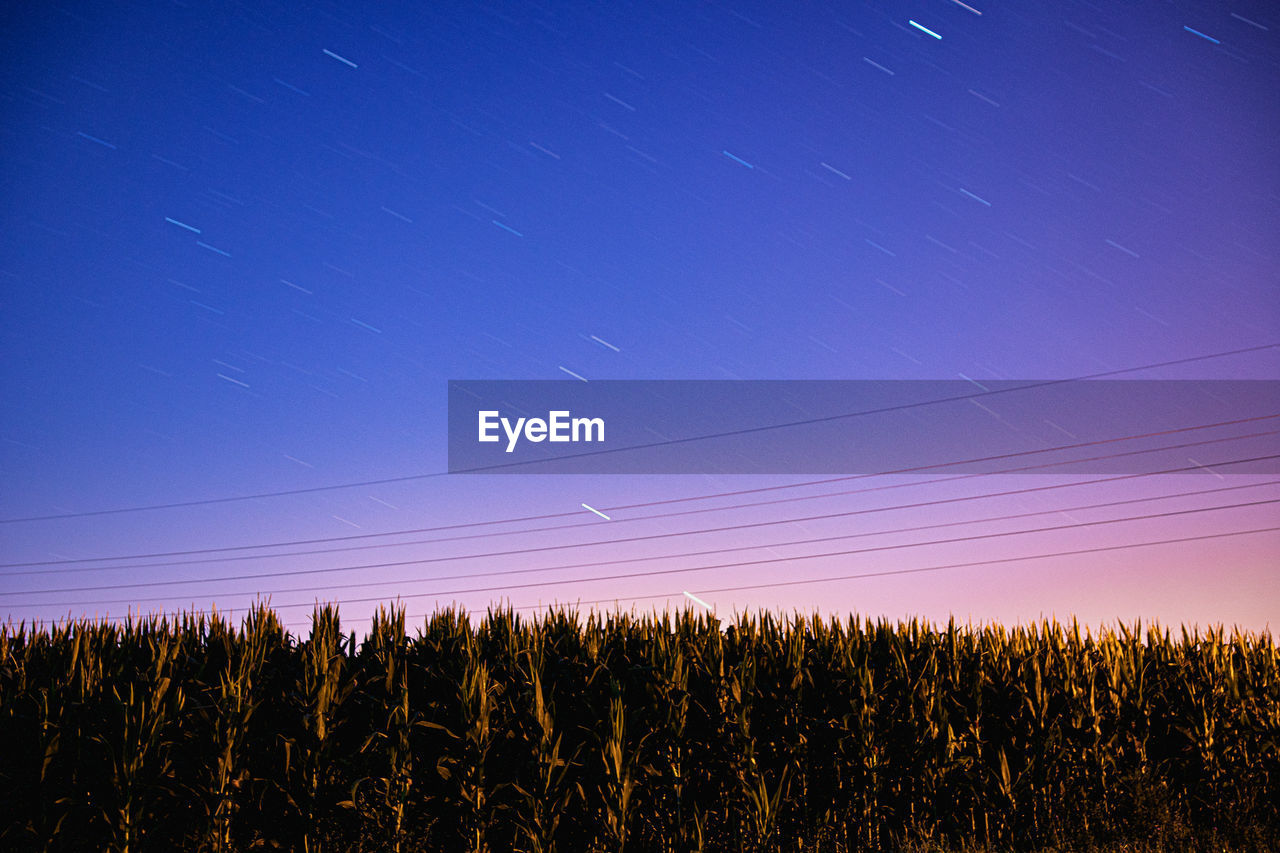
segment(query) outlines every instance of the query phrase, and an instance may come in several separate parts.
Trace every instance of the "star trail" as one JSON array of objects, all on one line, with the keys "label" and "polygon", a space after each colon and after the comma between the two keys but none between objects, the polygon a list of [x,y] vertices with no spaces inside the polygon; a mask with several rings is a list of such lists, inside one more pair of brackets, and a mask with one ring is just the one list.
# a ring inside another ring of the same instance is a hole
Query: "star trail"
[{"label": "star trail", "polygon": [[[1052,615],[1267,627],[1280,612],[1278,482],[1246,459],[1269,423],[1224,425],[1188,415],[1197,432],[1144,440],[1178,447],[1185,461],[1111,479],[1020,471],[950,478],[943,472],[865,471],[860,488],[832,490],[804,477],[446,474],[446,384],[454,380],[761,379],[962,379],[972,384],[1122,374],[1131,379],[1279,379],[1280,61],[1274,9],[1265,4],[907,3],[526,4],[141,3],[24,7],[6,12],[0,68],[0,215],[0,612],[13,621],[199,609],[233,612],[275,592],[291,625],[317,600],[342,602],[354,625],[399,593],[417,616],[439,606],[711,607],[720,615],[757,608],[1013,622]],[[389,556],[368,563],[305,546],[363,539]],[[815,500],[824,510],[792,516],[780,504],[739,499],[762,490]],[[1122,451],[1129,436],[1100,450],[1058,435],[1080,457]],[[582,559],[548,565],[542,550],[580,548]],[[41,566],[77,571],[76,583],[54,583]],[[420,532],[466,529],[470,545]],[[671,502],[698,513],[648,511]]]}]

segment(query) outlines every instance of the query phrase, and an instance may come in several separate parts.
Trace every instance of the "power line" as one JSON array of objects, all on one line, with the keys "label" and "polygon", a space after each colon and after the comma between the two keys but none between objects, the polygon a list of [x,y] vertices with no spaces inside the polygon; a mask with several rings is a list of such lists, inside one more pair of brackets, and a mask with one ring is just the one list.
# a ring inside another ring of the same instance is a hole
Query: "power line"
[{"label": "power line", "polygon": [[[1251,534],[1280,531],[1280,527],[1268,527],[1206,535],[1119,545],[1010,558],[1003,558],[910,569],[887,570],[835,577],[776,582],[744,586],[739,589],[764,589],[841,580],[915,574],[958,568],[974,567],[1082,554],[1095,553],[1164,544],[1172,544]],[[732,586],[713,589],[698,589],[705,595],[738,590]]]},{"label": "power line", "polygon": [[[697,592],[706,595],[884,577],[999,565],[1018,562],[1110,552],[1128,549],[1195,542],[1249,535],[1280,532],[1280,526],[1274,526],[1199,535],[1017,556],[905,569],[889,570],[713,588],[698,588]],[[538,610],[560,606],[569,607],[615,603],[623,600],[630,601],[658,600],[682,597],[683,591],[588,600],[576,599],[571,602],[559,602],[553,599],[550,603],[507,608],[515,611]],[[232,608],[216,611],[222,615],[249,612],[250,608]],[[324,602],[335,605],[365,603],[370,600],[338,600]],[[149,614],[161,617],[175,618],[184,615],[180,611]],[[415,595],[406,598],[417,598],[458,593],[441,592]],[[427,618],[429,613],[406,615],[406,620]],[[104,617],[104,621],[118,620],[135,617],[131,614],[126,617]],[[387,603],[397,602],[407,597],[398,596]],[[475,614],[486,612],[472,608],[468,613]],[[298,607],[306,604],[290,604],[281,607]],[[284,620],[285,625],[298,624]]]},{"label": "power line", "polygon": [[[906,569],[886,570],[813,578],[711,588],[698,588],[697,592],[703,595],[785,587],[933,572],[964,568],[973,568],[1036,560],[1109,552],[1136,548],[1185,543],[1265,533],[1280,532],[1280,526],[1275,526],[1192,536],[1017,556]],[[668,599],[682,596],[682,591],[664,593],[608,598],[584,601],[579,598],[573,602],[559,602],[511,608],[515,610],[538,610],[544,607],[606,604],[623,600],[634,601]],[[362,603],[371,601],[386,602],[380,599],[331,600],[323,603],[336,605]],[[396,602],[406,599],[455,594],[450,592],[440,592],[395,597]],[[217,611],[224,615],[240,612],[248,612],[250,608],[232,608]],[[163,612],[155,615],[173,618],[181,616],[182,612]],[[271,606],[274,607],[301,607],[309,603]],[[416,614],[405,618],[419,619],[431,614]],[[482,612],[474,609],[471,613]]]},{"label": "power line", "polygon": [[[989,534],[978,534],[951,538],[769,559],[689,567],[614,574],[588,578],[563,579],[488,587],[460,589],[405,595],[401,598],[416,598],[430,596],[452,595],[622,580],[732,568],[739,568],[784,562],[885,552],[925,546],[955,544],[1014,536],[1084,528],[1232,509],[1236,509],[1280,503],[1280,499],[1266,500],[1166,512]],[[161,598],[143,599],[96,600],[93,604],[120,604],[151,600],[166,600]],[[376,602],[383,599],[379,596],[339,600],[338,603],[350,604]],[[44,592],[84,592],[127,587],[114,587],[50,590]],[[31,602],[20,605],[25,607],[56,606],[59,602]],[[307,602],[275,605],[280,608],[305,606]],[[535,570],[512,570],[511,574],[527,573]]]},{"label": "power line", "polygon": [[[610,512],[797,488],[930,470],[1129,441],[1280,418],[1280,413],[1148,433],[1116,437],[1069,445],[878,472],[633,504],[603,507]],[[614,524],[729,510],[962,480],[999,474],[1015,473],[1166,451],[1279,434],[1274,431],[1229,436],[1155,448],[940,478],[919,482],[888,485],[783,499],[613,519]],[[476,522],[385,532],[259,544],[139,554],[0,564],[0,568],[63,566],[113,561],[228,553],[300,545],[356,541],[562,517],[581,517],[581,512],[571,512],[494,521]],[[379,544],[183,561],[16,572],[3,572],[4,576],[68,573],[129,568],[163,567],[277,558],[468,540],[600,526],[593,520],[570,524]],[[1203,470],[1201,465],[1114,477],[1107,480],[1119,480],[1161,473]],[[1214,464],[1220,466],[1267,460],[1278,457],[1265,456]]]},{"label": "power line", "polygon": [[[930,405],[974,399],[1074,382],[1090,380],[1268,350],[1280,347],[1280,342],[1102,372],[1070,378],[1038,382],[1012,388],[991,390],[939,399],[790,422],[657,442],[620,448],[609,448],[562,456],[557,460],[564,460],[675,445],[828,422],[861,416],[907,410]],[[269,492],[88,511],[0,519],[0,524],[10,524],[92,517],[169,509],[184,508],[317,493],[346,489],[419,481],[447,476],[452,473],[482,473],[541,463],[543,459],[475,467],[452,472],[438,472]]]},{"label": "power line", "polygon": [[[698,588],[697,592],[703,595],[788,587],[832,582],[933,572],[961,568],[970,568],[1079,555],[1108,552],[1133,548],[1175,544],[1263,533],[1280,532],[1280,527],[1267,527],[1195,536],[1055,552],[907,569],[885,570],[880,571],[714,588]],[[538,610],[549,607],[606,604],[622,600],[635,601],[677,598],[683,595],[683,591],[632,596],[625,599],[613,598],[568,602],[559,602],[510,608],[514,610]],[[423,613],[406,616],[406,620],[424,618],[432,614]],[[485,611],[474,609],[467,612],[474,614]]]},{"label": "power line", "polygon": [[[865,514],[920,508],[1120,481],[1172,473],[1199,471],[1203,466],[1195,465],[1155,472],[994,492],[833,513],[692,530],[649,534],[587,542],[570,543],[378,563],[280,571],[121,585],[117,584],[49,591],[79,591],[248,580],[326,574],[366,569],[403,567],[475,559],[526,555],[533,553],[636,542],[847,517]],[[212,562],[223,562],[307,555],[340,551],[436,543],[476,537],[453,537],[414,543],[406,543],[267,555],[256,555],[181,562],[83,568],[50,569],[41,571],[7,573],[6,576],[75,573],[89,570],[98,571],[125,569],[162,568]],[[774,502],[763,502],[736,507],[707,508],[703,510],[656,514],[618,521],[644,521],[691,514],[704,511],[749,508]],[[896,488],[909,488],[927,484],[909,483],[848,491],[854,493]],[[1256,459],[1214,463],[1218,467],[1226,467]],[[0,598],[25,593],[15,592],[0,592]],[[543,529],[558,530],[582,525],[568,525]],[[544,532],[536,530],[512,532]]]},{"label": "power line", "polygon": [[[632,563],[703,557],[729,553],[806,545],[845,540],[893,535],[1051,515],[1081,512],[1140,503],[1146,503],[1278,485],[1280,480],[1223,487],[1166,495],[1130,499],[948,522],[752,545],[745,545],[682,553],[613,559],[544,567],[498,570],[421,578],[288,588],[258,591],[270,595],[299,592],[327,592],[339,590],[504,576],[520,576],[538,573],[610,566]],[[0,593],[0,597],[67,592],[89,592],[217,582],[223,579],[190,579],[101,586]],[[762,522],[694,532],[703,533],[729,531],[789,522]],[[856,515],[883,510],[873,509],[791,520],[800,522]],[[110,604],[166,600],[161,597],[103,600],[95,603]],[[433,560],[411,561],[408,565],[430,562],[447,562],[455,558],[440,558]],[[1233,505],[1232,508],[1280,501],[1280,500]],[[688,534],[675,533],[652,538],[661,538]],[[354,568],[381,568],[390,566],[379,565]],[[1002,535],[1018,535],[1023,531],[1013,531]],[[910,544],[897,547],[916,547]]]}]

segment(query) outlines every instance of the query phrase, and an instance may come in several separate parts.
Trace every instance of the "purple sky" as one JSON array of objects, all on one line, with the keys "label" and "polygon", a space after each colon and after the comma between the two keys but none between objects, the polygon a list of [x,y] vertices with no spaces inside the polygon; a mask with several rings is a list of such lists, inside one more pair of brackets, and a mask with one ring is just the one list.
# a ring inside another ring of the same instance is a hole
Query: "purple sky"
[{"label": "purple sky", "polygon": [[[1269,3],[998,4],[931,1],[883,4],[231,4],[126,3],[7,7],[0,25],[0,194],[0,611],[15,620],[195,608],[233,610],[267,593],[293,626],[305,627],[309,601],[334,599],[360,625],[380,600],[402,595],[412,616],[440,605],[615,600],[623,607],[683,606],[688,589],[726,612],[760,607],[1013,622],[1045,616],[1271,626],[1280,612],[1280,534],[1241,532],[1280,526],[1274,476],[1194,473],[984,497],[1068,480],[1027,474],[943,483],[880,478],[648,507],[626,506],[808,481],[806,477],[439,476],[249,500],[222,499],[436,474],[446,469],[445,394],[456,379],[887,379],[1046,379],[1204,357],[1132,378],[1280,378],[1279,226],[1280,20]],[[556,518],[395,536],[382,534],[546,515]],[[891,485],[896,487],[755,507],[749,502]],[[706,533],[713,528],[840,513],[841,517]],[[1028,533],[1024,530],[1192,510],[1204,511]],[[215,549],[367,536],[271,549]],[[859,578],[848,576],[946,566],[935,571]],[[94,513],[191,501],[185,508]],[[841,581],[735,590],[822,577]]]}]

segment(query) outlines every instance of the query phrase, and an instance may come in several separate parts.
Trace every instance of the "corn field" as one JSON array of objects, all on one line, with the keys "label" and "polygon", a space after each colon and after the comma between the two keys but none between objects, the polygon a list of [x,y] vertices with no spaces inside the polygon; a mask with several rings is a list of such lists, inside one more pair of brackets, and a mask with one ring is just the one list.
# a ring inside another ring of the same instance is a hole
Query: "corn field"
[{"label": "corn field", "polygon": [[0,850],[33,850],[538,851],[806,851],[1090,848],[1141,842],[1183,849],[1209,841],[1262,850],[1280,836],[1280,657],[1271,635],[1124,629],[1096,634],[1052,623],[1009,629],[754,616],[724,627],[706,614],[581,616],[562,610],[527,619],[502,611],[473,622],[458,611],[439,611],[409,637],[403,610],[381,611],[363,643],[343,632],[336,608],[316,608],[309,638],[292,638],[271,610],[260,606],[238,625],[216,615],[0,630]]}]

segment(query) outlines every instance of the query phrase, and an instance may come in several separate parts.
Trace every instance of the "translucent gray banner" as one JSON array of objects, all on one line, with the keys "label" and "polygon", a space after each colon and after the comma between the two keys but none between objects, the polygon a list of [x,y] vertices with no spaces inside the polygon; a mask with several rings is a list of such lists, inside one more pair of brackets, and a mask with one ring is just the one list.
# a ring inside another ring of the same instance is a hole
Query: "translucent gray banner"
[{"label": "translucent gray banner", "polygon": [[992,473],[1120,474],[1186,470],[1228,474],[1280,473],[1280,381],[1262,380],[825,381],[676,381],[458,381],[449,382],[449,470],[454,473],[551,474],[743,474]]}]

